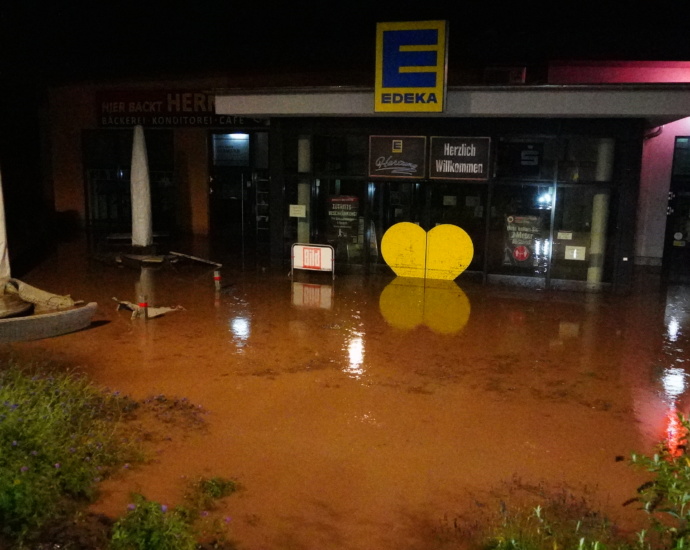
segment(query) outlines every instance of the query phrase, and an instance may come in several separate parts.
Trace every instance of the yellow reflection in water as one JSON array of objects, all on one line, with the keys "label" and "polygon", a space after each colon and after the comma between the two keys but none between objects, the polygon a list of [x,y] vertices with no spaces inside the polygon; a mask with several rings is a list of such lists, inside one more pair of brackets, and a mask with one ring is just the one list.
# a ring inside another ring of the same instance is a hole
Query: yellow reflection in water
[{"label": "yellow reflection in water", "polygon": [[443,334],[451,334],[462,330],[469,320],[471,308],[469,299],[458,285],[453,281],[398,277],[385,287],[380,296],[379,303],[380,310],[387,323],[395,328],[409,330],[421,325],[425,325],[435,332]]}]

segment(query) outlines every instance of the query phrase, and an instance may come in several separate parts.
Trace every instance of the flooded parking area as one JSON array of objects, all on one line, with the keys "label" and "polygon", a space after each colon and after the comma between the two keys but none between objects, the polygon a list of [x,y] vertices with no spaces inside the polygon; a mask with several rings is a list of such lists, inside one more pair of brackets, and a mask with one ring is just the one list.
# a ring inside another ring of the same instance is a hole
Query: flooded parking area
[{"label": "flooded parking area", "polygon": [[[546,484],[586,491],[593,503],[621,522],[632,521],[633,510],[622,506],[644,478],[619,459],[633,452],[651,452],[662,440],[675,438],[675,412],[687,410],[690,290],[644,283],[630,296],[524,290],[457,281],[443,284],[379,276],[297,273],[290,277],[287,269],[223,267],[220,290],[214,282],[214,267],[193,261],[142,266],[93,260],[74,242],[22,278],[27,284],[99,304],[92,328],[46,340],[10,344],[20,354],[49,354],[86,372],[95,383],[140,399],[152,396],[184,397],[204,410],[208,429],[178,433],[174,426],[150,464],[132,468],[106,482],[95,510],[117,516],[125,511],[132,490],[169,505],[180,501],[186,478],[217,475],[237,479],[243,490],[224,501],[220,514],[230,522],[231,535],[241,549],[396,549],[449,548],[450,542],[439,535],[448,523],[498,506],[502,488]],[[118,308],[118,301],[136,301],[144,293],[149,305],[177,308],[154,319],[133,318],[130,310]]]}]

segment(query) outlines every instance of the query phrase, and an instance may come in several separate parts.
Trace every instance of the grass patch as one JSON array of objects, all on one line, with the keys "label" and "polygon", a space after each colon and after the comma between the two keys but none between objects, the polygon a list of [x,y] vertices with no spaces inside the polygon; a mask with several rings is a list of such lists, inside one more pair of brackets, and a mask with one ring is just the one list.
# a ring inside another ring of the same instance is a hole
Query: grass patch
[{"label": "grass patch", "polygon": [[218,549],[235,547],[227,539],[228,518],[221,519],[210,516],[210,512],[216,509],[217,501],[230,495],[239,489],[235,481],[220,477],[202,478],[190,483],[184,498],[185,504],[178,506],[171,510],[166,506],[154,501],[150,501],[140,494],[133,494],[126,514],[114,523],[109,550],[190,550],[200,548]]},{"label": "grass patch", "polygon": [[49,361],[27,362],[5,356],[0,359],[0,548],[52,550],[59,547],[66,550],[99,548],[113,550],[172,550],[233,548],[227,539],[227,523],[210,515],[219,500],[238,490],[237,482],[219,477],[201,478],[189,484],[183,505],[170,510],[164,505],[148,500],[142,495],[133,495],[131,503],[122,517],[114,519],[87,513],[87,506],[96,499],[100,482],[116,471],[145,461],[144,444],[158,436],[142,423],[142,418],[149,418],[167,429],[172,425],[177,429],[197,431],[205,427],[202,410],[186,400],[158,395],[138,402],[122,395],[95,387],[84,376]]},{"label": "grass patch", "polygon": [[590,510],[584,500],[580,502],[547,499],[544,505],[538,505],[528,510],[503,510],[503,519],[498,527],[493,528],[482,547],[486,550],[684,550],[690,549],[690,457],[687,446],[690,423],[683,415],[678,415],[677,430],[680,436],[673,446],[662,444],[652,456],[632,454],[629,463],[634,468],[644,470],[650,474],[650,480],[639,487],[635,496],[627,501],[625,505],[637,504],[647,520],[647,527],[627,535],[617,530],[614,525],[601,515]]},{"label": "grass patch", "polygon": [[188,512],[182,508],[168,510],[166,506],[153,501],[149,501],[141,495],[135,495],[132,503],[128,507],[128,512],[113,525],[110,546],[111,550],[193,550],[197,548],[196,538],[190,521]]},{"label": "grass patch", "polygon": [[22,364],[10,359],[0,369],[0,532],[4,537],[21,543],[29,534],[37,531],[64,506],[65,499],[88,502],[95,497],[99,481],[110,474],[115,467],[127,462],[139,460],[140,456],[135,447],[121,437],[117,428],[120,419],[135,404],[127,398],[95,388],[84,378],[73,373],[58,372],[47,364]]}]

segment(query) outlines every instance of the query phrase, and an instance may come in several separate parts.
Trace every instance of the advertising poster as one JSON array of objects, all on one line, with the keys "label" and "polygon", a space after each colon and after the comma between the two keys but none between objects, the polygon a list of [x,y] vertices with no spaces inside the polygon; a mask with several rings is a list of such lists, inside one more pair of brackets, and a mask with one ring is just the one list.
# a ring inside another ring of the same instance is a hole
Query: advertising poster
[{"label": "advertising poster", "polygon": [[355,196],[336,196],[328,198],[327,208],[328,218],[328,233],[327,237],[329,241],[345,241],[353,243],[357,242],[359,231],[359,199]]},{"label": "advertising poster", "polygon": [[542,217],[531,215],[524,216],[516,215],[508,215],[506,219],[506,228],[503,264],[521,267],[530,267],[539,265],[540,259],[546,255],[543,249],[541,235],[545,229]]}]

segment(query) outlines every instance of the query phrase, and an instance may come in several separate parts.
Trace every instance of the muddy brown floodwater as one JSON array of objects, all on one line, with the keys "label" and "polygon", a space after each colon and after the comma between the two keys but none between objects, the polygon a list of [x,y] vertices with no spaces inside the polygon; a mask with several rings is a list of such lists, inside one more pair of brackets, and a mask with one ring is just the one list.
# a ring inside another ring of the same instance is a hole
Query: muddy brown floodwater
[{"label": "muddy brown floodwater", "polygon": [[[79,243],[71,243],[21,279],[34,286],[100,304],[93,328],[55,338],[11,345],[17,352],[45,353],[78,366],[97,383],[139,399],[155,395],[184,397],[203,408],[209,429],[179,435],[173,428],[151,464],[128,469],[106,483],[95,511],[122,515],[133,491],[167,504],[179,503],[187,478],[216,475],[238,479],[244,490],[223,501],[221,516],[230,518],[231,534],[240,549],[420,549],[448,547],[448,524],[497,507],[501,489],[548,484],[586,491],[591,503],[625,524],[634,525],[633,511],[623,506],[643,477],[615,457],[649,451],[672,434],[675,411],[686,409],[690,291],[643,281],[632,296],[530,291],[463,282],[422,287],[387,276],[341,275],[332,281],[329,274],[298,273],[291,282],[286,270],[222,268],[222,289],[216,292],[212,267],[194,261],[147,268],[93,260]],[[112,299],[136,301],[143,289],[151,305],[185,308],[154,319],[134,319]]]}]

